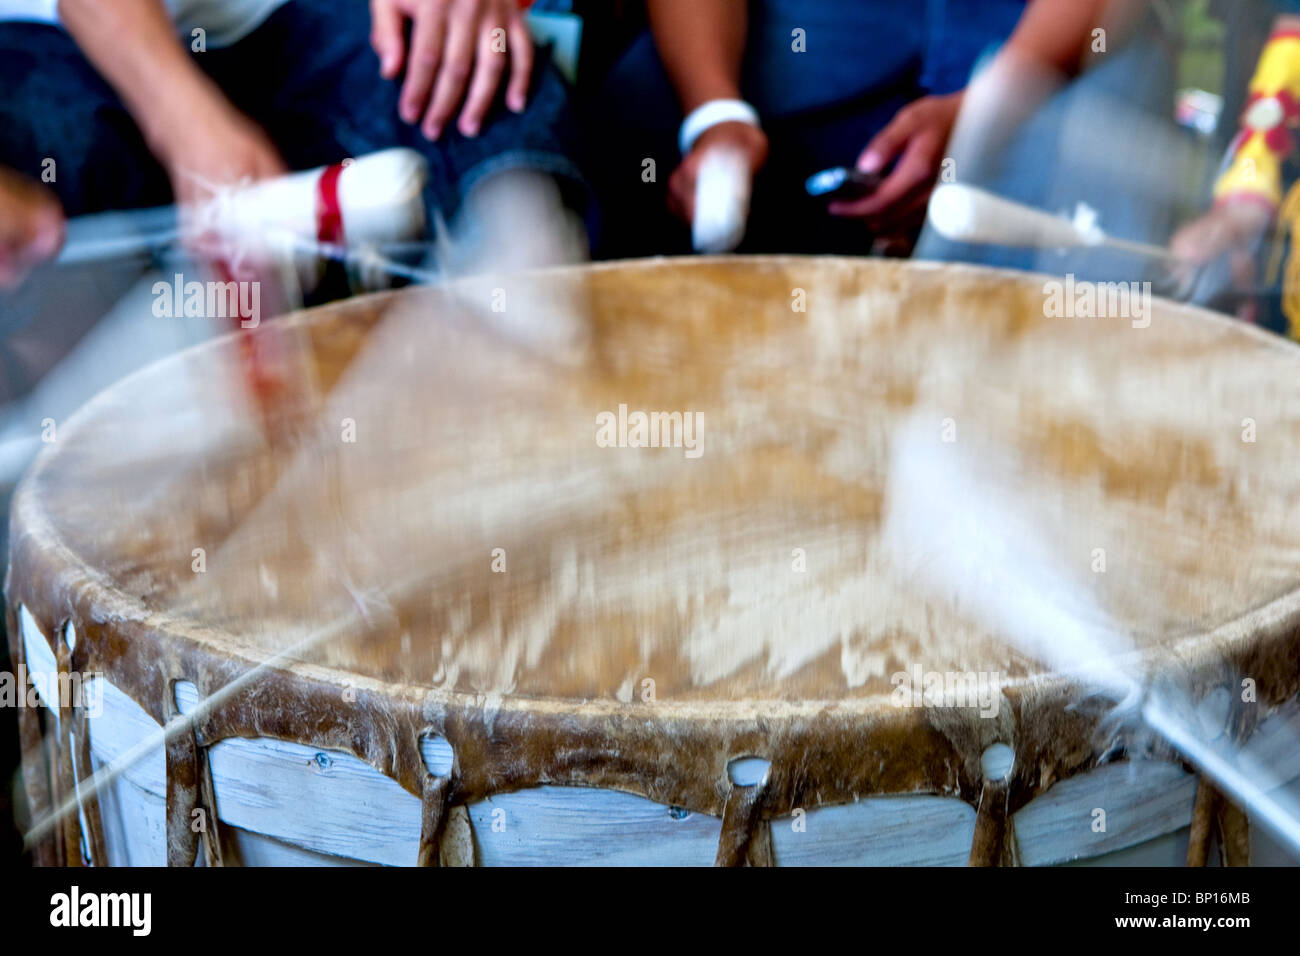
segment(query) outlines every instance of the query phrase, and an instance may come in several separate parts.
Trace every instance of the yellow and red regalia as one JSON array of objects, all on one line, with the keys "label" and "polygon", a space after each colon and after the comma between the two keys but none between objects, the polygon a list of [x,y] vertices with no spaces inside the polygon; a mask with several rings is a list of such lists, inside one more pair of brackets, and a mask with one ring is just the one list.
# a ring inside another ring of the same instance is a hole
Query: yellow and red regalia
[{"label": "yellow and red regalia", "polygon": [[[1217,202],[1257,202],[1279,217],[1279,230],[1291,229],[1293,249],[1300,249],[1300,185],[1284,196],[1284,164],[1295,145],[1295,133],[1300,124],[1300,30],[1287,29],[1274,32],[1266,45],[1249,89],[1249,96],[1242,120],[1242,129],[1234,141],[1230,166],[1217,182],[1214,194]],[[1292,255],[1282,282],[1283,306],[1293,337],[1300,336],[1300,256]],[[1274,281],[1281,267],[1279,255],[1275,255],[1269,269]]]}]

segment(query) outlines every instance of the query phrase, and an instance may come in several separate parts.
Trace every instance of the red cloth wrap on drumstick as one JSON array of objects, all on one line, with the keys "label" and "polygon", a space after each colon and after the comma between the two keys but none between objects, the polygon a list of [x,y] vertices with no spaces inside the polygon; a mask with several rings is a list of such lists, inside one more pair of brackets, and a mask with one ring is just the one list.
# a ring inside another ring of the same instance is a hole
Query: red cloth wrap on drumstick
[{"label": "red cloth wrap on drumstick", "polygon": [[[254,329],[244,327],[243,322],[252,316],[241,316],[237,310],[229,317],[238,333],[238,345],[240,360],[249,389],[260,410],[265,413],[272,404],[273,397],[279,389],[280,383],[259,351],[258,343],[253,334]],[[240,281],[226,259],[218,259],[212,265],[225,283]]]},{"label": "red cloth wrap on drumstick", "polygon": [[317,239],[322,243],[340,245],[344,244],[344,227],[338,189],[340,177],[345,167],[342,163],[326,168],[318,181],[316,210],[317,226]]},{"label": "red cloth wrap on drumstick", "polygon": [[[282,376],[276,372],[274,356],[266,354],[267,346],[263,337],[255,337],[253,328],[244,328],[243,323],[249,316],[233,315],[232,319],[241,333],[239,340],[240,359],[251,392],[264,417],[270,415],[286,385]],[[315,211],[317,240],[323,244],[344,245],[345,233],[338,186],[345,165],[341,163],[326,167],[317,182]],[[228,262],[221,260],[214,265],[225,282],[235,281],[235,275]]]}]

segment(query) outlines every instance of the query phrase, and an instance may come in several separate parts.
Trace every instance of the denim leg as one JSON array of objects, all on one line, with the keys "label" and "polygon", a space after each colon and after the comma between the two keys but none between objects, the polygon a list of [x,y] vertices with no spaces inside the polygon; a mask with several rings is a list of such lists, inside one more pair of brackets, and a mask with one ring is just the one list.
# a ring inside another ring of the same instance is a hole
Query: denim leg
[{"label": "denim leg", "polygon": [[41,180],[46,159],[55,160],[54,181],[47,183],[58,195],[69,217],[107,210],[165,204],[170,201],[170,187],[164,171],[150,153],[136,125],[118,97],[83,56],[69,36],[56,26],[23,22],[0,22],[0,162],[31,178]]},{"label": "denim leg", "polygon": [[369,46],[370,21],[368,5],[357,0],[291,0],[241,43],[215,53],[209,69],[238,104],[266,127],[292,167],[307,168],[396,146],[411,147],[426,157],[431,172],[425,200],[449,221],[475,186],[490,174],[515,169],[528,169],[552,174],[578,186],[577,195],[582,195],[577,132],[568,104],[568,90],[543,51],[539,50],[524,114],[509,112],[500,93],[479,137],[467,138],[451,127],[433,144],[398,117],[399,83],[381,78],[378,59]]}]

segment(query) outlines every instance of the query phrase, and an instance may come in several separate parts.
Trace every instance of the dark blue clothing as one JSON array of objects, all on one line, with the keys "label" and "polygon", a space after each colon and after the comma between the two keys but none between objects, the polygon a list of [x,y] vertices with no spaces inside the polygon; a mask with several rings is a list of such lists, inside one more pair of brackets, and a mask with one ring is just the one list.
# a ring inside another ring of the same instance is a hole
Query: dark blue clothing
[{"label": "dark blue clothing", "polygon": [[[913,4],[872,0],[751,0],[742,84],[746,98],[757,106],[764,118],[779,118],[879,96],[880,91],[916,83],[925,47],[925,22]],[[799,38],[800,49],[796,50],[796,31],[803,31]]]},{"label": "dark blue clothing", "polygon": [[[929,93],[949,93],[961,88],[981,53],[1007,39],[1026,0],[750,0],[748,37],[742,75],[742,93],[758,110],[771,144],[771,157],[756,183],[748,231],[741,252],[867,253],[873,241],[861,222],[828,216],[824,201],[808,198],[803,187],[809,175],[832,166],[852,165],[870,140],[907,104]],[[592,172],[603,207],[605,228],[595,249],[602,258],[690,252],[689,228],[666,211],[666,182],[680,160],[676,136],[684,115],[648,33],[639,38],[609,72],[590,117]],[[646,159],[655,160],[656,182],[642,182]]]},{"label": "dark blue clothing", "polygon": [[[194,61],[219,85],[233,103],[265,128],[291,168],[305,169],[395,146],[413,147],[429,160],[428,206],[450,220],[474,185],[486,176],[506,169],[525,168],[556,174],[582,196],[582,178],[575,158],[579,136],[567,103],[567,89],[545,55],[538,56],[527,111],[516,116],[499,101],[479,137],[469,140],[450,127],[437,143],[430,143],[398,117],[399,84],[380,78],[378,60],[369,47],[369,4],[355,0],[292,0],[248,36],[230,47],[192,54]],[[5,21],[0,24],[0,162],[37,179],[47,156],[57,162],[56,189],[69,215],[170,203],[170,184],[121,101],[61,29],[47,25]]]},{"label": "dark blue clothing", "polygon": [[993,51],[1011,35],[1025,10],[1027,0],[927,0],[927,24],[921,85],[928,93],[939,95],[951,93],[965,88],[977,63]]}]

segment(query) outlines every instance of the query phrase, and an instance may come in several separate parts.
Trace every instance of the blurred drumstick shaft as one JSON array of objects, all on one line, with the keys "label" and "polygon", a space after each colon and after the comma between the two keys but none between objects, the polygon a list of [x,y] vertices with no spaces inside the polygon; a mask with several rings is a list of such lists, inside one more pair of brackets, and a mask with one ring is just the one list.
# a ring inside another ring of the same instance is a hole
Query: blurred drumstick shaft
[{"label": "blurred drumstick shaft", "polygon": [[1110,236],[1093,224],[1084,224],[1022,204],[969,185],[948,182],[938,187],[930,199],[929,221],[939,234],[950,241],[1032,248],[1090,248],[1107,247],[1169,262],[1185,262],[1166,247]]},{"label": "blurred drumstick shaft", "polygon": [[941,595],[971,612],[981,627],[1084,687],[1099,690],[1117,701],[1109,721],[1115,724],[1137,718],[1300,855],[1300,801],[1275,791],[1284,781],[1274,780],[1268,767],[1252,766],[1240,747],[1228,745],[1196,723],[1196,702],[1185,689],[1163,681],[1147,687],[1147,676],[1136,671],[1136,648],[1124,631],[1066,570],[1056,548],[1020,498],[1008,494],[1008,476],[1022,476],[1027,469],[1004,450],[990,446],[977,456],[954,445],[938,449],[919,420],[898,434],[891,467],[884,541],[902,567],[936,596]]},{"label": "blurred drumstick shaft", "polygon": [[165,206],[146,209],[103,213],[72,218],[68,221],[64,245],[55,261],[56,265],[64,266],[113,261],[150,255],[179,241],[180,231],[176,206]]}]

